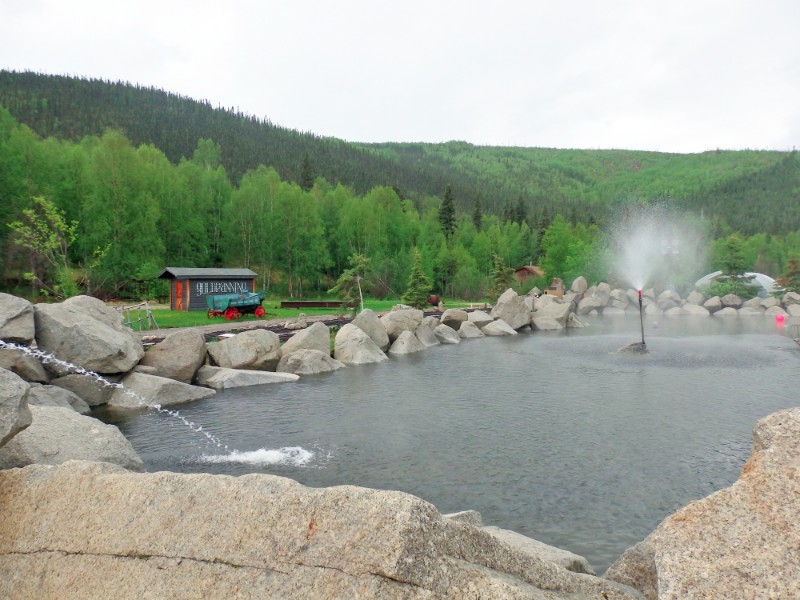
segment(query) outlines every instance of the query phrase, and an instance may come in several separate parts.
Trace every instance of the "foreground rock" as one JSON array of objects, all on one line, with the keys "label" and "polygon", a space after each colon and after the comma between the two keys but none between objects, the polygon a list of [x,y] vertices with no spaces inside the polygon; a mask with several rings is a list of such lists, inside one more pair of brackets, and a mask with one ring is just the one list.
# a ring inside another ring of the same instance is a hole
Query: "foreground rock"
[{"label": "foreground rock", "polygon": [[204,387],[189,385],[170,379],[136,372],[132,372],[122,379],[121,383],[123,387],[114,389],[108,402],[109,406],[120,409],[140,409],[157,406],[169,406],[184,403],[209,397],[215,394],[214,390]]},{"label": "foreground rock", "polygon": [[625,552],[606,572],[604,577],[636,587],[650,600],[689,598],[800,598],[800,561],[797,556],[800,533],[800,407],[772,414],[755,424],[753,451],[738,480],[730,487],[688,505],[663,521],[656,530],[642,542]]},{"label": "foreground rock", "polygon": [[639,598],[639,593],[616,583],[576,573],[517,550],[476,527],[443,518],[432,505],[406,493],[342,486],[319,489],[307,488],[289,479],[259,473],[237,477],[163,472],[133,475],[116,466],[97,463],[72,462],[56,467],[38,465],[0,473],[0,511],[15,518],[0,520],[0,597],[57,599],[85,597],[88,589],[94,597],[133,598],[255,598],[308,599],[361,598],[440,599],[490,598],[495,600],[560,598],[617,600]]},{"label": "foreground rock", "polygon": [[573,553],[544,543],[512,531],[492,526],[484,526],[483,530],[489,533],[498,539],[510,545],[516,549],[559,565],[572,572],[594,575],[594,571],[585,558]]},{"label": "foreground rock", "polygon": [[90,406],[78,396],[72,392],[62,387],[50,385],[32,385],[28,397],[28,402],[30,406],[44,406],[70,408],[81,414],[89,414],[91,410]]},{"label": "foreground rock", "polygon": [[28,428],[18,434],[0,449],[0,469],[7,469],[35,464],[53,465],[76,459],[108,462],[133,471],[144,471],[144,465],[130,443],[114,425],[107,425],[96,419],[78,414],[72,408],[31,406],[32,422]]},{"label": "foreground rock", "polygon": [[20,432],[30,425],[32,417],[28,406],[27,399],[30,388],[29,384],[13,373],[5,369],[0,369],[0,446],[2,446]]},{"label": "foreground rock", "polygon": [[176,380],[185,383],[191,383],[197,370],[203,363],[206,357],[206,350],[205,339],[198,329],[191,328],[185,328],[169,334],[165,339],[148,350],[140,362],[141,366],[152,367],[152,374]]},{"label": "foreground rock", "polygon": [[124,327],[121,314],[98,299],[87,296],[75,296],[60,303],[35,305],[36,342],[40,348],[59,359],[101,374],[123,373],[132,369],[144,355],[143,345],[130,329]]},{"label": "foreground rock", "polygon": [[36,358],[27,354],[23,350],[8,348],[0,348],[0,368],[10,370],[28,382],[47,383],[50,378],[41,362]]}]

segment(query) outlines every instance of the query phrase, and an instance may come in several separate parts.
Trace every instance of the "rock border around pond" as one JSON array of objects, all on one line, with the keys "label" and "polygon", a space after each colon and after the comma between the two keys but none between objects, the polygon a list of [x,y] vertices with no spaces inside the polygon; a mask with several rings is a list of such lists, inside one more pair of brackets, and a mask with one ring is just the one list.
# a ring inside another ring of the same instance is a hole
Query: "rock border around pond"
[{"label": "rock border around pond", "polygon": [[[53,479],[57,495],[70,496],[75,476],[84,481],[125,481],[125,470],[142,471],[143,464],[117,428],[78,413],[107,404],[127,410],[212,396],[215,389],[289,380],[351,366],[389,361],[389,356],[422,351],[432,346],[494,335],[514,335],[521,329],[546,330],[585,326],[584,315],[614,318],[639,312],[636,291],[612,289],[606,283],[591,287],[578,280],[562,298],[533,292],[521,298],[509,288],[488,315],[485,311],[447,311],[438,319],[401,305],[381,317],[366,311],[336,331],[331,352],[330,329],[322,322],[300,330],[281,347],[276,335],[263,330],[243,332],[218,342],[202,343],[196,332],[178,331],[145,353],[139,338],[120,325],[120,315],[97,300],[79,297],[51,307],[28,307],[19,299],[0,296],[0,307],[11,306],[7,317],[0,312],[0,425],[0,466],[26,468],[0,471],[0,510],[15,516],[0,527],[13,528],[25,512],[14,503],[18,489],[35,495],[37,486]],[[550,548],[550,558],[529,555],[540,543],[516,534],[444,517],[411,495],[412,512],[431,515],[417,534],[406,528],[401,538],[379,538],[393,557],[394,544],[431,547],[423,568],[397,587],[399,571],[361,572],[356,556],[310,567],[301,561],[285,572],[277,588],[265,588],[289,598],[312,598],[320,583],[375,596],[460,598],[464,588],[495,598],[538,598],[544,589],[575,597],[635,598],[690,597],[713,597],[718,591],[787,597],[800,593],[798,563],[781,559],[799,536],[796,474],[782,482],[788,467],[797,470],[797,441],[800,437],[800,409],[792,409],[761,420],[756,428],[754,452],[736,484],[676,513],[640,544],[626,552],[601,580],[590,575],[568,574],[567,569],[591,571],[569,553]],[[203,569],[181,568],[168,551],[153,553],[150,566],[134,560],[107,566],[101,557],[110,549],[79,540],[81,533],[68,527],[59,533],[74,551],[58,556],[58,550],[26,545],[25,536],[0,534],[0,574],[34,570],[37,578],[0,577],[0,592],[14,594],[47,579],[46,573],[65,572],[78,581],[95,576],[100,586],[134,596],[138,579],[171,590],[172,581],[211,575]],[[683,299],[672,291],[643,290],[643,305],[648,314],[674,318],[790,318],[800,316],[800,295],[788,293],[780,299],[705,298],[697,291]],[[225,535],[236,537],[236,525],[225,522],[217,532],[214,585],[251,586],[250,572],[227,569]],[[196,498],[218,488],[220,480],[255,481],[248,477],[162,475],[172,490],[195,490]],[[287,536],[305,531],[306,549],[323,525],[343,518],[342,504],[337,500],[323,512],[312,512],[308,522],[287,524]],[[91,373],[76,376],[64,362],[49,359],[46,351],[63,352],[80,372],[100,370],[104,377]],[[152,538],[165,549],[175,547],[170,531],[158,529]],[[135,541],[116,557],[131,557],[151,550]],[[363,517],[364,531],[375,531],[376,506],[371,506]],[[349,528],[336,534],[356,548],[359,535]],[[130,577],[124,590],[114,589],[120,566]],[[36,518],[21,521],[35,532],[44,513],[37,508]],[[358,496],[380,497],[380,492],[345,486]],[[114,506],[118,499],[109,498],[111,509],[130,516],[130,504]],[[267,483],[267,488],[291,495],[291,485]],[[147,518],[163,519],[168,513],[153,506]],[[138,489],[145,481],[130,473],[130,490]],[[77,458],[108,463],[102,467],[71,461]],[[188,562],[198,568],[207,559],[200,553]],[[757,547],[778,549],[760,556],[752,551]],[[110,522],[109,536],[124,537]],[[88,334],[76,342],[74,335],[85,327]],[[448,552],[458,546],[457,566]],[[86,525],[88,513],[81,513],[78,527]],[[703,560],[684,560],[687,550]],[[697,521],[697,534],[684,524]],[[766,521],[760,516],[763,511],[777,517]],[[731,527],[731,513],[742,527]],[[255,569],[269,568],[271,557]],[[324,546],[329,557],[338,551]],[[771,493],[756,497],[755,489]]]}]

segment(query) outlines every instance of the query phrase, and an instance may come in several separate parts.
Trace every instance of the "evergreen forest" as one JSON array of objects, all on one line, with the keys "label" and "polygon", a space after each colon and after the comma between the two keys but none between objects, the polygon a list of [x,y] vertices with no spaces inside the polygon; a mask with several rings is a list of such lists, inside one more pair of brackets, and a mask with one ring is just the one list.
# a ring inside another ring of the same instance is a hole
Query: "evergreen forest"
[{"label": "evergreen forest", "polygon": [[671,280],[686,288],[700,275],[721,265],[732,244],[741,254],[744,268],[777,277],[785,273],[793,257],[800,256],[800,160],[795,153],[751,150],[677,154],[620,150],[577,150],[476,146],[463,142],[358,144],[288,129],[240,111],[133,84],[0,70],[0,203],[4,216],[0,236],[0,290],[33,297],[88,293],[102,297],[141,298],[164,293],[154,278],[164,266],[247,267],[259,273],[259,286],[279,296],[323,296],[354,263],[364,266],[364,282],[373,297],[402,297],[412,273],[421,265],[434,293],[473,300],[487,296],[499,271],[536,263],[545,270],[545,277],[527,284],[543,286],[553,277],[614,281],[610,229],[640,208],[657,204],[702,234],[703,248],[693,249],[708,260],[677,272]]}]

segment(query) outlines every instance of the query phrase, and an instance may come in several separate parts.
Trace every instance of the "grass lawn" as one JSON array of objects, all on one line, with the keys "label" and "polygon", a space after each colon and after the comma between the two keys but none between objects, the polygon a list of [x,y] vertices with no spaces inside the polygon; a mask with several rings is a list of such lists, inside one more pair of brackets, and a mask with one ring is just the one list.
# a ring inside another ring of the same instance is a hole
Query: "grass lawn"
[{"label": "grass lawn", "polygon": [[[191,312],[175,311],[165,308],[152,308],[151,312],[159,328],[171,328],[207,325],[225,321],[223,317],[209,318],[205,311],[195,311]],[[309,316],[316,315],[329,315],[334,318],[340,312],[334,308],[310,308],[298,309],[280,308],[280,299],[268,298],[262,304],[267,313],[265,319],[295,319],[302,312]],[[387,299],[381,300],[365,299],[365,307],[377,312],[387,311],[397,304],[402,302],[398,299]],[[470,302],[453,300],[447,303],[447,308],[461,308],[469,306]],[[255,320],[252,314],[240,317],[239,322],[246,322]],[[138,330],[138,325],[135,321],[137,317],[136,312],[132,310],[131,315],[134,330]],[[144,312],[139,316],[144,317]]]}]

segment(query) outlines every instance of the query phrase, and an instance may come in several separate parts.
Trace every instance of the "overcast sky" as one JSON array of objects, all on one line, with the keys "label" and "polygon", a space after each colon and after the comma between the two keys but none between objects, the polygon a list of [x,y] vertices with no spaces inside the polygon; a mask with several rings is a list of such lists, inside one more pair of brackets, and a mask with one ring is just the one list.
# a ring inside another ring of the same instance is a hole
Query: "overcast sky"
[{"label": "overcast sky", "polygon": [[800,145],[800,2],[796,0],[685,0],[437,1],[321,0],[247,1],[1,0],[0,68],[128,81],[158,88],[269,119],[275,124],[322,135],[363,142],[464,140],[475,144],[575,148],[619,148],[681,152],[742,148],[787,150]]}]

